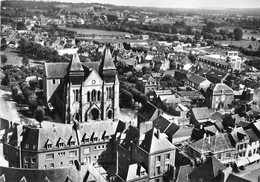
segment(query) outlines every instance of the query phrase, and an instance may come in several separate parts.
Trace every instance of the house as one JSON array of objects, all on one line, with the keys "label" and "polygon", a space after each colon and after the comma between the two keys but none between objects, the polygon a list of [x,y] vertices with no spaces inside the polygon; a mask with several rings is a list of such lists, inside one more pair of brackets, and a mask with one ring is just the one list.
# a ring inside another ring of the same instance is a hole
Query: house
[{"label": "house", "polygon": [[228,134],[220,133],[213,136],[206,137],[199,140],[189,145],[188,154],[191,157],[195,160],[197,157],[202,163],[206,159],[211,156],[215,156],[222,164],[227,164],[235,161],[235,149],[232,145],[229,139]]},{"label": "house", "polygon": [[[117,181],[120,182],[120,181],[125,182],[147,182],[149,181],[149,177],[144,167],[143,168],[140,164],[134,163],[129,165],[127,170],[119,172],[120,175],[117,175]],[[123,175],[122,172],[125,172]]]},{"label": "house", "polygon": [[221,58],[220,55],[205,55],[203,56],[198,56],[198,60],[199,64],[202,68],[207,69],[213,68],[220,71],[227,72],[229,67],[229,63]]},{"label": "house", "polygon": [[194,107],[203,107],[205,102],[205,97],[200,93],[202,92],[196,91],[179,91],[177,92],[181,97],[185,97],[191,100],[191,103],[190,104]]},{"label": "house", "polygon": [[[163,179],[173,180],[175,175],[175,153],[176,149],[174,145],[169,142],[165,134],[161,133],[160,130],[154,128],[149,130],[143,134],[139,133],[137,128],[135,128],[131,126],[122,133],[117,133],[117,149],[118,161],[117,173],[122,179],[126,178],[123,176],[130,176],[125,172],[129,172],[129,167],[134,164],[139,164],[141,165],[140,169],[144,168],[149,177],[148,180],[151,181],[163,181]],[[131,170],[130,174],[134,173]],[[140,177],[136,179],[139,181]],[[144,178],[143,181],[147,181]],[[136,175],[133,176],[136,177]]]},{"label": "house", "polygon": [[113,158],[113,148],[111,140],[116,130],[118,122],[114,122],[110,120],[110,121],[91,122],[74,124],[75,125],[67,124],[59,124],[45,125],[41,128],[30,126],[25,126],[19,125],[10,127],[3,136],[3,150],[5,155],[9,162],[9,166],[34,169],[49,169],[69,166],[93,164],[97,162],[101,164],[104,163],[111,162]]},{"label": "house", "polygon": [[[211,181],[218,182],[243,182],[248,182],[250,181],[238,176],[231,173],[232,171],[231,167],[227,167],[223,165],[220,161],[213,156],[208,158],[205,163],[202,164],[198,167],[192,170],[193,171],[187,174],[188,178],[187,182],[196,182],[200,181],[207,182],[213,182]],[[192,169],[188,168],[186,171],[190,172],[189,171]]]},{"label": "house", "polygon": [[205,74],[205,76],[210,82],[214,84],[219,83],[223,83],[227,77],[228,75],[229,77],[229,73],[220,71],[212,68]]},{"label": "house", "polygon": [[159,82],[157,82],[157,80],[150,75],[148,74],[144,75],[139,81],[138,79],[137,85],[137,89],[143,93],[146,94],[151,91],[158,90],[159,88]]},{"label": "house", "polygon": [[223,83],[217,83],[213,89],[212,97],[210,97],[211,103],[211,108],[214,109],[227,109],[231,106],[234,99],[234,93],[233,89],[232,89],[225,84]]},{"label": "house", "polygon": [[195,108],[192,108],[191,111],[190,124],[192,124],[196,126],[197,125],[203,124],[204,123],[210,120],[211,116],[210,115],[209,109],[206,107],[199,107]]},{"label": "house", "polygon": [[74,54],[70,63],[65,62],[57,63],[45,63],[44,65],[45,75],[43,79],[44,85],[44,95],[46,99],[46,103],[50,102],[61,116],[64,123],[72,123],[75,119],[81,122],[92,120],[118,119],[119,109],[119,81],[116,72],[116,70],[110,50],[107,46],[105,50],[104,55],[101,62],[80,62],[78,54]]},{"label": "house", "polygon": [[187,86],[189,86],[194,89],[198,90],[203,89],[205,92],[207,89],[211,84],[212,83],[205,78],[195,74],[192,75],[187,78]]},{"label": "house", "polygon": [[158,108],[151,103],[149,102],[147,102],[140,110],[139,108],[138,115],[138,128],[139,128],[141,123],[143,123],[147,121],[152,121],[156,119],[160,114],[160,112]]}]

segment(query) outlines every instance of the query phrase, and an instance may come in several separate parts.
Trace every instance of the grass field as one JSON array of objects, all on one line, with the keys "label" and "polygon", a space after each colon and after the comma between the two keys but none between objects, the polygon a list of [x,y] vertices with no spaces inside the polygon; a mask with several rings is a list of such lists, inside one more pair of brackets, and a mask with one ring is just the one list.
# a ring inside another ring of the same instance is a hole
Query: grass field
[{"label": "grass field", "polygon": [[256,41],[252,42],[254,41],[243,40],[239,40],[241,41],[215,41],[216,44],[223,44],[221,45],[225,44],[238,46],[241,47],[239,46],[243,47],[248,48],[248,47],[251,43],[252,46],[252,50],[257,50],[260,45],[260,43]]},{"label": "grass field", "polygon": [[121,36],[127,34],[127,32],[113,31],[100,30],[94,29],[78,28],[77,28],[66,27],[61,29],[65,29],[70,31],[74,31],[78,33],[78,34],[93,35],[93,34],[98,35],[116,36]]}]

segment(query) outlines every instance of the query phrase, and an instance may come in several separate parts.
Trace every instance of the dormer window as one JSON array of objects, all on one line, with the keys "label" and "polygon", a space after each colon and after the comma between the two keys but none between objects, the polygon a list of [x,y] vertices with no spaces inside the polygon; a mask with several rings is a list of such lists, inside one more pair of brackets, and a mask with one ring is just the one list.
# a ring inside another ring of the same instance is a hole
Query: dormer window
[{"label": "dormer window", "polygon": [[71,137],[68,143],[69,143],[70,146],[75,146],[76,141],[75,140],[73,137]]},{"label": "dormer window", "polygon": [[53,145],[52,141],[48,139],[46,143],[46,149],[52,149]]},{"label": "dormer window", "polygon": [[63,139],[61,138],[60,137],[57,143],[57,147],[60,148],[65,147],[65,143]]},{"label": "dormer window", "polygon": [[29,148],[29,144],[26,144],[25,147],[27,150]]},{"label": "dormer window", "polygon": [[89,143],[89,138],[85,138],[84,141],[84,143]]},{"label": "dormer window", "polygon": [[98,141],[98,137],[94,137],[96,138],[93,138],[93,141]]}]

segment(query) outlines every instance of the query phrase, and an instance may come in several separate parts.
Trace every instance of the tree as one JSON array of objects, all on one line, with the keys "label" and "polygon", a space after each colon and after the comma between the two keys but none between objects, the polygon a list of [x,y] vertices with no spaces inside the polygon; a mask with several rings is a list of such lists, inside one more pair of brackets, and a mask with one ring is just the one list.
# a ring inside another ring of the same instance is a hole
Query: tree
[{"label": "tree", "polygon": [[39,122],[40,126],[40,128],[42,128],[41,124],[44,119],[45,115],[45,111],[40,107],[39,107],[35,110],[34,115],[35,119]]},{"label": "tree", "polygon": [[7,56],[5,54],[1,54],[1,64],[4,65],[5,65],[5,64],[7,61]]},{"label": "tree", "polygon": [[20,30],[26,30],[27,29],[24,23],[24,22],[21,21],[17,23],[17,28],[15,29]]},{"label": "tree", "polygon": [[22,64],[25,66],[27,66],[29,64],[29,60],[27,56],[24,56],[22,60]]},{"label": "tree", "polygon": [[239,41],[240,40],[241,40],[243,36],[243,32],[241,28],[235,28],[233,32],[235,40]]},{"label": "tree", "polygon": [[34,94],[32,94],[28,97],[28,101],[27,101],[29,109],[33,111],[36,109],[37,109],[38,105],[36,97]]},{"label": "tree", "polygon": [[132,108],[133,104],[133,94],[130,92],[124,89],[121,89],[120,94],[120,107],[125,107]]}]

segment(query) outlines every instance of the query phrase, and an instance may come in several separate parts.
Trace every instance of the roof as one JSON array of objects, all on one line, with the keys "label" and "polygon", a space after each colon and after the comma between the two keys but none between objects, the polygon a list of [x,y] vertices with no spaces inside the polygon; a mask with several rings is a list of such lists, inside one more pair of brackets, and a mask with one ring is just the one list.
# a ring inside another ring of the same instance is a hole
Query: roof
[{"label": "roof", "polygon": [[222,79],[227,76],[228,73],[227,72],[223,72],[212,68],[212,69],[209,70],[206,74],[206,76],[208,76],[218,79]]},{"label": "roof", "polygon": [[176,182],[189,182],[188,178],[188,174],[190,174],[193,170],[193,169],[190,165],[186,165],[184,166],[180,166],[179,172],[177,177]]},{"label": "roof", "polygon": [[217,83],[214,88],[213,90],[213,94],[234,94],[233,88],[232,90],[230,87],[223,83]]},{"label": "roof", "polygon": [[230,173],[225,182],[250,182],[252,181],[243,178],[239,176],[237,176],[231,173],[231,175]]},{"label": "roof", "polygon": [[207,81],[207,79],[198,75],[194,74],[192,75],[189,77],[188,76],[188,80],[192,82],[193,83],[197,84],[198,85],[205,81],[206,79]]},{"label": "roof", "polygon": [[237,127],[239,128],[234,128],[230,134],[231,139],[235,142],[236,142],[236,143],[241,141],[248,140],[249,138],[247,134],[243,128],[241,127]]},{"label": "roof", "polygon": [[165,130],[166,131],[164,131],[167,136],[171,136],[172,135],[178,131],[180,127],[176,124],[172,122]]},{"label": "roof", "polygon": [[205,97],[200,93],[202,92],[196,91],[178,91],[178,94],[184,97],[186,97],[192,100],[195,99],[205,99]]},{"label": "roof", "polygon": [[111,52],[109,47],[106,47],[105,51],[104,49],[104,54],[102,62],[103,62],[103,66],[102,69],[105,70],[115,70],[116,68],[114,64],[113,58],[112,57]]},{"label": "roof", "polygon": [[245,130],[245,131],[249,138],[250,143],[258,141],[260,141],[260,139],[253,130],[254,129],[249,129]]},{"label": "roof", "polygon": [[70,71],[84,71],[78,55],[79,54],[75,53],[73,55],[72,61],[71,59]]},{"label": "roof", "polygon": [[[145,168],[140,165],[140,164],[135,163],[130,165],[129,165],[126,178],[125,181],[138,180],[139,178],[143,178],[144,176],[148,176],[148,174],[146,172]],[[143,172],[144,174],[142,175],[139,173]]]},{"label": "roof", "polygon": [[206,162],[201,165],[197,168],[192,171],[188,176],[188,178],[192,181],[197,181],[210,182],[215,181],[215,178],[219,176],[219,171],[222,171],[226,169],[226,167],[218,160],[213,156],[213,157],[208,158]]},{"label": "roof", "polygon": [[191,147],[200,153],[205,153],[210,152],[214,154],[219,152],[223,152],[227,151],[234,150],[234,147],[232,146],[230,141],[228,137],[228,134],[218,133],[220,134],[213,135],[215,136],[203,138],[191,144],[190,147]]},{"label": "roof", "polygon": [[198,58],[200,58],[204,60],[205,60],[219,64],[226,66],[228,65],[228,63],[219,59],[211,57],[210,55],[205,55],[203,56],[198,56]]},{"label": "roof", "polygon": [[140,147],[141,148],[145,150],[147,152],[151,154],[156,153],[162,151],[170,151],[175,149],[175,146],[167,139],[166,135],[165,135],[158,130],[154,128],[145,133],[145,137],[143,141],[141,142]]},{"label": "roof", "polygon": [[167,127],[171,124],[171,122],[162,116],[160,116],[156,118],[153,122],[153,126],[157,129],[159,129],[161,133],[163,133]]},{"label": "roof", "polygon": [[158,108],[149,102],[148,102],[140,109],[139,109],[138,113],[138,117],[140,117],[143,119],[141,120],[147,121],[151,120],[154,115],[158,110]]},{"label": "roof", "polygon": [[46,77],[51,79],[62,78],[66,75],[68,66],[69,64],[69,62],[60,62],[56,63],[57,62],[53,63],[46,63],[44,64]]},{"label": "roof", "polygon": [[211,117],[209,111],[208,107],[196,107],[198,108],[193,108],[191,109],[193,114],[194,114],[194,116],[196,120],[209,119]]}]

